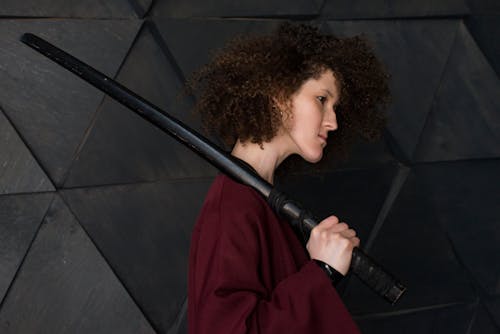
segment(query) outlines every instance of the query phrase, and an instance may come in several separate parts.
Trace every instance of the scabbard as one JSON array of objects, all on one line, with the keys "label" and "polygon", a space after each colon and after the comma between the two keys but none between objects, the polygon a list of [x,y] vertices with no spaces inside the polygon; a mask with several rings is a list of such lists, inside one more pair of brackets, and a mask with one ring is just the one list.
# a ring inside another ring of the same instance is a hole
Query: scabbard
[{"label": "scabbard", "polygon": [[[301,231],[307,239],[310,232],[318,223],[317,219],[297,203],[289,199],[272,185],[246,166],[203,136],[188,126],[138,95],[95,69],[46,41],[30,33],[25,33],[21,38],[22,42],[78,76],[133,111],[146,120],[167,133],[205,159],[222,172],[239,182],[250,186],[262,195],[277,214],[287,219],[295,230]],[[350,269],[356,276],[375,292],[393,304],[398,300],[406,289],[398,280],[379,265],[359,248],[354,248]]]}]

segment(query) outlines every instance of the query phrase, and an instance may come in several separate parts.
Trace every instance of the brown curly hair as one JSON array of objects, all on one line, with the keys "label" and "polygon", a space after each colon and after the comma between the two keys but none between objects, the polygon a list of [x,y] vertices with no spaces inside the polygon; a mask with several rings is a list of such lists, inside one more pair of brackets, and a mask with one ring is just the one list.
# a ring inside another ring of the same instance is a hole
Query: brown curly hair
[{"label": "brown curly hair", "polygon": [[216,53],[211,62],[194,74],[188,82],[189,91],[198,97],[194,110],[200,114],[205,129],[222,139],[227,146],[232,147],[238,138],[243,142],[248,141],[261,144],[272,139],[282,125],[282,118],[275,102],[289,102],[293,94],[310,78],[317,78],[327,69],[332,70],[339,84],[340,99],[336,112],[339,128],[332,136],[334,151],[344,155],[354,139],[360,136],[367,139],[377,139],[384,127],[386,118],[383,109],[389,100],[388,75],[365,38],[359,36],[347,38],[339,38],[330,34],[323,34],[314,26],[284,22],[273,34],[259,37],[237,37]]}]

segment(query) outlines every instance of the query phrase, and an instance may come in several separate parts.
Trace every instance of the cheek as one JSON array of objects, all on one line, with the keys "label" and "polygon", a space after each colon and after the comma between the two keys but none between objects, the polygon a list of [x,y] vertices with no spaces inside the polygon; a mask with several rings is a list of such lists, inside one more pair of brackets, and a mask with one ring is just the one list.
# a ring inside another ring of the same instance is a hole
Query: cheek
[{"label": "cheek", "polygon": [[318,134],[318,130],[321,126],[323,114],[314,104],[300,102],[296,101],[293,110],[283,114],[282,124],[284,129],[298,139],[299,138],[303,140],[308,138],[310,139]]}]

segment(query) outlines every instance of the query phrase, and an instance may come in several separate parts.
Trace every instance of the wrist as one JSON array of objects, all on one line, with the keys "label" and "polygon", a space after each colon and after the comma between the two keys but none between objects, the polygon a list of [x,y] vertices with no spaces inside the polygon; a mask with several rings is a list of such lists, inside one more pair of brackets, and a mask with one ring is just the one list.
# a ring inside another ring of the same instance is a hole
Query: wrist
[{"label": "wrist", "polygon": [[320,260],[314,259],[313,258],[314,261],[323,271],[329,278],[332,283],[333,286],[335,286],[345,277],[342,274],[326,263]]}]

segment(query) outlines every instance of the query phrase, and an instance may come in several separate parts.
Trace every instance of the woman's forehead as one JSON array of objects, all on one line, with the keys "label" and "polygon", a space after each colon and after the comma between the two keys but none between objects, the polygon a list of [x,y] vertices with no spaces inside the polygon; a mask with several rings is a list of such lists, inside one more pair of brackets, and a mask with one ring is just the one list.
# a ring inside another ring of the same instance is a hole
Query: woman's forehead
[{"label": "woman's forehead", "polygon": [[339,92],[338,81],[335,76],[331,70],[326,70],[319,75],[320,76],[313,77],[307,80],[302,84],[297,93],[305,89],[321,90],[323,91],[332,97],[335,98],[339,96]]}]

